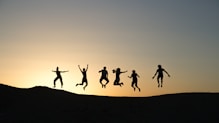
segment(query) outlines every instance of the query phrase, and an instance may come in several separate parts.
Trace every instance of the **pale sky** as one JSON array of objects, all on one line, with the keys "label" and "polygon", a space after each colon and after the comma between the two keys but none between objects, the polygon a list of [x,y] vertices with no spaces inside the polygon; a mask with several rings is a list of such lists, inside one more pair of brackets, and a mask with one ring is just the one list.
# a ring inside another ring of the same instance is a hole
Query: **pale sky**
[{"label": "pale sky", "polygon": [[[52,88],[56,74],[52,72],[58,65],[61,70],[69,70],[69,72],[62,74],[64,85],[63,90],[75,93],[82,94],[113,96],[148,96],[172,93],[191,92],[219,92],[219,34],[219,0],[0,0],[0,59],[0,83],[10,85],[16,87],[27,88],[37,86],[46,86]],[[171,77],[164,76],[164,87],[158,89],[156,79],[151,80],[159,63],[170,73]],[[87,73],[88,79],[88,88],[84,91],[82,87],[75,87],[75,83],[81,83],[82,75],[77,66],[85,67],[89,63],[89,68]],[[106,89],[101,88],[99,81],[101,74],[97,72],[106,66],[109,73],[109,83]],[[122,71],[128,70],[128,72],[120,75],[121,81],[125,83],[123,87],[112,86],[116,76],[111,71],[119,66]],[[131,87],[131,80],[127,76],[131,75],[133,68],[140,76],[137,82],[142,92],[134,91]],[[56,89],[61,89],[59,80]]]}]

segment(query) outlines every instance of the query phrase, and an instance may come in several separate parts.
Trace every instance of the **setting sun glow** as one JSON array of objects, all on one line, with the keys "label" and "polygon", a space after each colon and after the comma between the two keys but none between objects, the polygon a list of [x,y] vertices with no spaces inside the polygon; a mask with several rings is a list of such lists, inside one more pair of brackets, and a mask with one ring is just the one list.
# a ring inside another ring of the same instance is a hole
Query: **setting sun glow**
[{"label": "setting sun glow", "polygon": [[[1,58],[0,65],[0,83],[22,88],[30,88],[36,86],[45,86],[53,89],[53,82],[56,77],[56,73],[52,72],[58,66],[61,71],[70,71],[65,73],[61,73],[63,80],[63,88],[61,88],[60,80],[57,80],[55,89],[60,89],[74,93],[81,94],[111,96],[151,96],[171,93],[190,92],[219,92],[218,74],[219,66],[219,52],[218,48],[219,32],[219,11],[218,2],[214,1],[201,1],[197,3],[186,1],[174,1],[170,2],[166,1],[143,1],[139,0],[133,1],[105,1],[97,0],[75,1],[59,1],[47,0],[43,1],[13,0],[11,1],[0,1],[0,44],[0,54]],[[157,64],[161,64],[164,69],[168,71],[171,76],[170,78],[164,73],[164,84],[163,88],[158,88],[156,78],[152,79],[157,69]],[[103,89],[99,81],[101,75],[98,71],[102,70],[106,65],[109,75],[109,84]],[[78,67],[85,68],[88,63],[89,67],[87,72],[88,86],[84,91],[82,86],[76,86],[77,83],[81,83],[83,76]],[[132,73],[133,69],[139,74],[138,82],[141,92],[134,91],[131,85],[132,79],[128,78]],[[122,87],[112,85],[116,77],[112,70],[120,67],[122,71],[129,71],[120,75],[120,81],[124,83]]]}]

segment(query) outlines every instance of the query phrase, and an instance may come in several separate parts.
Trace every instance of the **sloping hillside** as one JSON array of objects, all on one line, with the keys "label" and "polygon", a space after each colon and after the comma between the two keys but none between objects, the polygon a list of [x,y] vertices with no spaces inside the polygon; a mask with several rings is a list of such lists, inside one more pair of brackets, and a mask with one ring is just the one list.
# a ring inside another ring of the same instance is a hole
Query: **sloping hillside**
[{"label": "sloping hillside", "polygon": [[206,123],[211,121],[215,121],[219,122],[217,115],[219,114],[219,93],[190,93],[172,94],[159,96],[147,97],[106,97],[102,96],[80,95],[67,92],[60,90],[51,89],[46,87],[35,87],[28,89],[22,89],[0,84],[0,122],[29,122],[33,123],[52,122],[56,123],[65,122],[80,122],[95,123],[99,122],[104,123],[117,123],[121,122],[130,123],[137,122],[141,123],[150,122],[157,123],[161,122],[176,123],[182,122],[181,123],[195,122],[200,123]]}]

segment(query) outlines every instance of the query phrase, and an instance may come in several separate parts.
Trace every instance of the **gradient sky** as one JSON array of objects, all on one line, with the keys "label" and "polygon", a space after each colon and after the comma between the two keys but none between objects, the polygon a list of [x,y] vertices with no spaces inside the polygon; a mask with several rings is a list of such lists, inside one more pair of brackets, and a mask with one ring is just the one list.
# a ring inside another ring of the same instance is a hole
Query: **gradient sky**
[{"label": "gradient sky", "polygon": [[[68,91],[75,93],[82,94],[115,96],[148,96],[172,93],[191,92],[219,92],[219,12],[219,0],[0,0],[0,69],[0,83],[23,88],[27,88],[37,86],[42,86],[53,87],[53,81],[56,75],[53,71],[58,65],[61,70],[69,70],[69,73],[63,73],[64,86],[62,89]],[[156,79],[151,80],[159,63],[170,73],[171,77],[164,76],[164,88],[157,88]],[[87,73],[89,85],[85,91],[80,87],[75,87],[75,84],[81,82],[82,76],[77,66],[85,67],[89,63],[89,68]],[[99,83],[100,74],[98,72],[103,66],[107,67],[110,82],[106,89],[102,89]],[[131,80],[127,77],[134,68],[140,76],[138,84],[142,91],[139,93],[137,90],[135,93],[131,87]],[[118,67],[129,72],[121,74],[121,80],[125,85],[121,87],[112,86],[115,76],[111,71]],[[59,81],[57,81],[57,89],[61,89]]]}]

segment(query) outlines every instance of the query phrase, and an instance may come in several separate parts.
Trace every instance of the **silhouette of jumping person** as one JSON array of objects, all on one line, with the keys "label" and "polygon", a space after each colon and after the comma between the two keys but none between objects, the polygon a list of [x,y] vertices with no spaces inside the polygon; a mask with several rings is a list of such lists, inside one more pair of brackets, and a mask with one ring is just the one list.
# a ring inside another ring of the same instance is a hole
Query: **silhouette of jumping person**
[{"label": "silhouette of jumping person", "polygon": [[83,83],[87,84],[83,87],[84,91],[87,86],[88,84],[87,78],[87,74],[86,73],[88,69],[88,64],[86,70],[84,67],[82,71],[79,64],[78,66],[83,76],[82,81],[82,83],[78,84],[80,83],[76,84],[76,86],[81,85],[85,84]]},{"label": "silhouette of jumping person", "polygon": [[117,70],[113,70],[113,74],[114,72],[116,74],[116,78],[114,82],[114,85],[119,85],[120,87],[125,84],[122,83],[124,82],[119,83],[120,81],[120,74],[122,73],[126,73],[128,71],[125,71],[121,72],[120,68],[115,69]]},{"label": "silhouette of jumping person", "polygon": [[58,68],[57,66],[56,71],[52,71],[52,72],[56,72],[57,77],[54,79],[54,89],[56,86],[56,82],[59,78],[60,79],[61,85],[62,88],[63,84],[61,73],[67,72],[69,71],[59,71],[59,66]]},{"label": "silhouette of jumping person", "polygon": [[[163,69],[161,65],[158,65],[158,68],[156,72],[152,78],[153,80],[154,78],[157,74],[158,73],[157,79],[158,85],[158,87],[162,87],[163,85],[163,72],[165,72],[168,76],[169,77],[170,77],[169,73],[164,69]],[[160,84],[160,82],[161,82],[161,83]]]},{"label": "silhouette of jumping person", "polygon": [[137,87],[139,91],[140,93],[140,89],[137,84],[138,82],[138,81],[137,77],[141,78],[140,77],[135,71],[136,70],[133,70],[131,76],[127,76],[130,78],[132,78],[132,84],[130,85],[134,88],[134,92]]},{"label": "silhouette of jumping person", "polygon": [[[106,86],[109,82],[108,77],[108,70],[107,72],[106,67],[103,68],[103,69],[98,72],[101,73],[102,73],[100,80],[99,79],[101,86],[102,84],[102,88],[106,88]],[[102,80],[106,80],[106,83],[104,84],[103,85]]]}]

